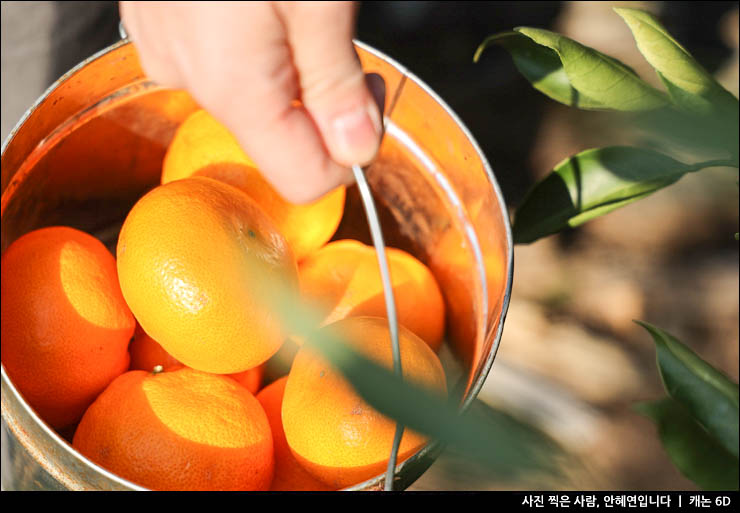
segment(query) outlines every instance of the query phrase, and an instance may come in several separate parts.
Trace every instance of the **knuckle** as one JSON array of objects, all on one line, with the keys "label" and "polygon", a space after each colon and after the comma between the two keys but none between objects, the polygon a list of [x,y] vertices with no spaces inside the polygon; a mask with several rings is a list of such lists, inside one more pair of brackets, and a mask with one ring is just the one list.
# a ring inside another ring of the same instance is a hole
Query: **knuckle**
[{"label": "knuckle", "polygon": [[348,70],[346,66],[332,66],[330,67],[322,67],[301,75],[301,87],[304,101],[308,104],[320,102],[331,99],[341,98],[351,94],[358,90],[364,84],[364,77],[360,69],[352,69]]}]

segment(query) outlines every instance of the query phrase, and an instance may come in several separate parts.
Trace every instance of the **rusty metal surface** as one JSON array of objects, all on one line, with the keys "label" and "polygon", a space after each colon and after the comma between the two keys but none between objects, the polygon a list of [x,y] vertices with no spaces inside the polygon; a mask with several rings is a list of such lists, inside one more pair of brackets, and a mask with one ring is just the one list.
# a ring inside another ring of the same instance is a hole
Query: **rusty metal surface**
[{"label": "rusty metal surface", "polygon": [[[382,74],[387,88],[385,112],[388,129],[376,163],[365,172],[376,199],[387,244],[409,251],[429,266],[440,284],[447,307],[447,341],[455,356],[446,367],[453,392],[464,408],[472,401],[485,379],[497,349],[511,289],[513,248],[506,208],[490,168],[472,137],[445,104],[404,68],[361,42],[356,45],[365,71]],[[160,89],[146,80],[132,46],[124,41],[112,46],[80,64],[54,84],[27,113],[3,144],[0,211],[2,228],[1,249],[26,232],[44,226],[63,224],[88,231],[113,248],[121,221],[136,199],[159,182],[163,154],[178,124],[198,106],[186,93]],[[66,440],[43,423],[20,396],[2,368],[3,489],[139,489],[136,485],[114,476],[77,453]],[[397,466],[395,488],[405,489],[429,467],[441,450],[440,444],[431,444]],[[358,197],[348,192],[347,207],[337,236],[369,240]],[[350,489],[383,489],[384,476],[378,476]]]}]

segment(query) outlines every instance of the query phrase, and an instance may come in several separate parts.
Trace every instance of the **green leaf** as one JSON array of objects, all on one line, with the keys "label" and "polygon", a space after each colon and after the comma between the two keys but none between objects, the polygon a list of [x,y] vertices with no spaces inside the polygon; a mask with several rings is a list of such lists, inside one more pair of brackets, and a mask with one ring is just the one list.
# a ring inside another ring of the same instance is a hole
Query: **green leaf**
[{"label": "green leaf", "polygon": [[694,155],[698,158],[713,158],[724,157],[737,167],[738,143],[737,122],[734,129],[719,122],[719,116],[709,116],[683,110],[682,111],[672,106],[651,111],[632,114],[623,119],[615,121],[621,125],[617,129],[627,130],[634,134],[640,134],[643,138],[651,141],[668,153],[675,151],[684,154]]},{"label": "green leaf", "polygon": [[551,49],[558,55],[571,86],[590,101],[598,102],[603,108],[625,111],[642,111],[658,108],[668,103],[665,95],[639,78],[632,69],[615,59],[566,37],[550,31],[527,27],[514,29],[538,44]]},{"label": "green leaf", "polygon": [[490,36],[479,46],[473,60],[477,62],[484,49],[493,44],[499,45],[505,48],[511,55],[515,65],[522,75],[530,81],[534,88],[553,99],[566,105],[586,109],[605,109],[603,105],[585,96],[572,87],[559,58],[556,52],[544,46],[537,44],[531,39],[517,32],[507,32]]},{"label": "green leaf", "polygon": [[631,147],[609,147],[586,150],[559,163],[549,175],[529,192],[516,212],[513,230],[515,243],[528,243],[566,228],[577,226],[587,221],[645,197],[659,189],[675,182],[684,174],[695,169],[662,154],[650,150]]},{"label": "green leaf", "polygon": [[727,109],[733,110],[737,120],[738,101],[732,94],[721,86],[690,54],[687,50],[673,38],[653,15],[644,11],[630,8],[614,8],[615,12],[623,18],[632,32],[639,50],[656,71],[668,90],[670,96],[676,105],[688,111],[706,114],[718,113],[727,113]]},{"label": "green leaf", "polygon": [[738,385],[699,357],[690,349],[668,333],[645,322],[635,321],[646,329],[652,336],[656,344],[658,367],[666,390],[670,396],[685,407],[696,421],[732,455],[738,459],[738,439],[740,432],[738,424],[740,395]]},{"label": "green leaf", "polygon": [[738,490],[738,459],[729,453],[695,421],[684,407],[673,399],[667,398],[656,402],[638,404],[634,406],[635,410],[656,422],[662,444],[675,466],[689,479],[705,490]]},{"label": "green leaf", "polygon": [[663,129],[672,132],[679,130],[695,132],[693,139],[701,141],[704,146],[710,147],[715,145],[728,152],[733,159],[737,160],[739,132],[739,106],[737,98],[720,84],[691,56],[689,52],[672,37],[654,16],[641,10],[626,8],[615,8],[616,12],[622,17],[631,30],[640,51],[654,68],[667,90],[672,101],[681,111],[703,117],[697,120],[678,120],[678,124],[669,125]]}]

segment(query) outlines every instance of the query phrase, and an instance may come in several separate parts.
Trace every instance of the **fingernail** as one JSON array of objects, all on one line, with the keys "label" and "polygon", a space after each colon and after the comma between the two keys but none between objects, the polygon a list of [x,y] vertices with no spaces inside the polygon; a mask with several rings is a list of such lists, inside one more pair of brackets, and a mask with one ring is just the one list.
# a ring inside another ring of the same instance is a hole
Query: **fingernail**
[{"label": "fingernail", "polygon": [[382,127],[379,114],[374,102],[370,101],[364,108],[359,108],[340,115],[333,120],[331,124],[334,142],[333,155],[338,162],[345,165],[364,164],[372,160],[378,149]]}]

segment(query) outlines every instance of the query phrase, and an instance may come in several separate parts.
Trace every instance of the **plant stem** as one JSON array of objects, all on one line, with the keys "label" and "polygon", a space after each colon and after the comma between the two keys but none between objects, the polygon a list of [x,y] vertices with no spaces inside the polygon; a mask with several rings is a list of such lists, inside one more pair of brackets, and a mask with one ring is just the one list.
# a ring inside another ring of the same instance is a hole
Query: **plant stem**
[{"label": "plant stem", "polygon": [[698,163],[691,165],[688,172],[695,172],[706,168],[715,167],[732,167],[737,168],[739,167],[738,162],[733,160],[717,159]]}]

